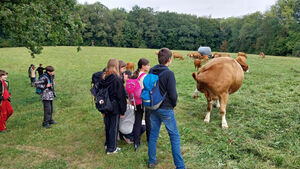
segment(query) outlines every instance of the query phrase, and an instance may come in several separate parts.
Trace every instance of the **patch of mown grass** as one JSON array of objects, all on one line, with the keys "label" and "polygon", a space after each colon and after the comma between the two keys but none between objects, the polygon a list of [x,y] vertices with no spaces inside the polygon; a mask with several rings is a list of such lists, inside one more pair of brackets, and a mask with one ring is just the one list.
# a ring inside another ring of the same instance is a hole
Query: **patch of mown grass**
[{"label": "patch of mown grass", "polygon": [[[105,139],[103,119],[100,114],[91,104],[90,83],[92,73],[102,70],[110,58],[116,58],[137,63],[139,58],[144,57],[150,60],[150,66],[157,65],[157,58],[154,54],[155,49],[141,49],[90,47],[83,47],[83,51],[76,53],[74,47],[45,47],[42,54],[33,59],[28,54],[25,48],[0,48],[0,69],[8,70],[12,96],[12,102],[15,112],[7,123],[9,133],[0,133],[0,168],[86,168],[113,169],[126,168],[130,169],[141,168],[146,168],[148,159],[146,136],[142,135],[142,145],[139,151],[135,152],[133,145],[128,145],[123,141],[119,141],[119,146],[123,149],[119,154],[111,155],[105,155],[104,144]],[[195,169],[202,168],[212,169],[217,168],[300,168],[300,145],[299,141],[300,131],[300,109],[299,105],[300,95],[300,62],[299,58],[276,57],[270,56],[262,60],[256,55],[249,55],[247,61],[250,66],[250,72],[245,74],[243,85],[237,92],[229,96],[226,118],[230,129],[225,130],[221,128],[221,117],[218,109],[213,109],[210,123],[203,123],[206,111],[206,99],[200,92],[197,101],[192,98],[195,87],[195,82],[191,75],[195,71],[192,59],[187,58],[183,61],[175,60],[169,68],[175,73],[178,96],[178,103],[175,109],[175,114],[181,138],[182,152],[187,167]],[[41,127],[43,116],[42,104],[38,95],[35,94],[35,89],[31,87],[27,75],[27,70],[30,63],[52,65],[56,68],[56,91],[58,96],[54,102],[54,119],[59,123],[50,129],[45,129]],[[159,160],[158,168],[174,168],[169,138],[164,126],[162,125],[157,148],[157,156]],[[178,51],[185,56],[189,51]]]}]

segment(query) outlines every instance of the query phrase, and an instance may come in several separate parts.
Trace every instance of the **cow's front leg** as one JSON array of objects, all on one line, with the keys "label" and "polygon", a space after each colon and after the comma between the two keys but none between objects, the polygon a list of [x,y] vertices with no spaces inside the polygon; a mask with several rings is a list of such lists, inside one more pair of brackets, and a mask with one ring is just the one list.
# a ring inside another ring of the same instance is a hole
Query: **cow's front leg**
[{"label": "cow's front leg", "polygon": [[214,102],[210,99],[208,99],[207,102],[207,113],[205,117],[204,122],[209,123],[210,119],[210,113],[212,110],[212,102]]}]

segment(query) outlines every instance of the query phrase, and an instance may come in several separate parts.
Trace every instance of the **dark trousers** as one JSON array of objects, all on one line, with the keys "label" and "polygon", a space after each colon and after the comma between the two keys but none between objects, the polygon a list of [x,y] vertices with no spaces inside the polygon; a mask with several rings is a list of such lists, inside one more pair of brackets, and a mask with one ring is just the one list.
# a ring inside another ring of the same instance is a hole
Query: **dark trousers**
[{"label": "dark trousers", "polygon": [[[136,106],[135,115],[135,121],[133,129],[134,137],[134,142],[136,145],[140,145],[141,130],[142,124],[143,115],[144,111],[144,107],[142,105],[138,105]],[[146,110],[145,115],[146,127],[147,143],[149,140],[150,132],[151,128],[150,115],[150,111]]]},{"label": "dark trousers", "polygon": [[119,123],[119,118],[120,118],[119,114],[105,114],[104,121],[105,125],[106,139],[105,144],[107,147],[107,152],[112,152],[116,150],[117,146],[118,127]]},{"label": "dark trousers", "polygon": [[53,109],[53,101],[51,100],[43,100],[44,111],[44,115],[43,126],[48,125],[54,122],[53,117],[52,119]]}]

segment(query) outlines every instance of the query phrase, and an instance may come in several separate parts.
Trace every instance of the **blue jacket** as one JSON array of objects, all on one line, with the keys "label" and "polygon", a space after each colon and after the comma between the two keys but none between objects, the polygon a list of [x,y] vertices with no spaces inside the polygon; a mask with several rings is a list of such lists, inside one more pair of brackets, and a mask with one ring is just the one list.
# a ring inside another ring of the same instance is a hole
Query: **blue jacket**
[{"label": "blue jacket", "polygon": [[159,76],[159,87],[162,95],[164,95],[166,92],[167,94],[163,102],[160,106],[159,109],[174,109],[175,106],[176,108],[177,101],[177,97],[178,97],[176,89],[176,82],[174,72],[170,71],[167,66],[161,65],[160,64],[151,68],[149,72],[155,74]]}]

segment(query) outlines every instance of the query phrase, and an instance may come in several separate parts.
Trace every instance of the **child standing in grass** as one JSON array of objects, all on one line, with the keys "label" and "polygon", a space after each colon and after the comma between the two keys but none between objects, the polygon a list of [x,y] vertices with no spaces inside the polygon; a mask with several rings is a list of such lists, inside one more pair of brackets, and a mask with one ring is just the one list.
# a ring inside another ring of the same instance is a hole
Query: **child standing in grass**
[{"label": "child standing in grass", "polygon": [[36,67],[33,65],[31,68],[30,74],[31,82],[31,86],[33,87],[36,80]]},{"label": "child standing in grass", "polygon": [[47,66],[45,69],[46,71],[36,83],[35,81],[35,86],[42,89],[41,98],[43,103],[44,109],[44,119],[42,125],[42,126],[46,128],[50,128],[52,124],[56,124],[52,117],[53,111],[53,101],[56,96],[54,89],[54,84],[55,86],[54,79],[54,74],[55,72],[54,67],[50,66]]},{"label": "child standing in grass", "polygon": [[42,67],[42,64],[39,64],[39,67],[37,69],[39,75],[39,79],[43,74],[43,72],[45,68]]},{"label": "child standing in grass", "polygon": [[119,62],[115,59],[110,59],[105,70],[105,72],[102,72],[101,78],[99,82],[96,82],[97,88],[97,90],[104,89],[102,88],[107,88],[108,92],[109,98],[112,104],[113,110],[112,112],[101,112],[104,119],[106,136],[106,140],[105,144],[106,148],[106,153],[109,154],[117,153],[122,149],[118,147],[117,146],[117,139],[119,128],[119,118],[123,118],[126,110],[126,95],[124,86],[120,77],[119,64]]},{"label": "child standing in grass", "polygon": [[161,94],[164,95],[166,92],[166,96],[160,107],[156,110],[152,110],[150,119],[151,121],[151,129],[150,136],[148,144],[148,151],[149,159],[148,168],[154,168],[158,162],[156,158],[156,150],[157,140],[159,135],[160,127],[162,122],[164,123],[168,132],[170,138],[172,150],[173,160],[177,169],[185,169],[185,166],[183,158],[181,154],[180,145],[180,136],[177,127],[176,120],[174,114],[174,110],[173,110],[177,103],[177,99],[176,82],[174,72],[170,71],[167,67],[171,64],[171,60],[172,52],[167,48],[162,48],[158,54],[158,58],[159,64],[151,68],[149,72],[159,76],[159,86]]},{"label": "child standing in grass", "polygon": [[[148,110],[146,112],[142,104],[138,105],[136,105],[135,116],[135,121],[133,129],[134,137],[134,146],[136,151],[140,146],[140,143],[142,126],[142,122],[144,111],[145,113],[146,128],[147,142],[149,139],[150,131],[151,127],[150,122],[150,114]],[[138,79],[141,89],[143,89],[144,88],[143,83],[143,81],[146,75],[150,68],[150,66],[149,61],[145,58],[141,58],[138,62],[138,67],[131,78],[132,79]]]},{"label": "child standing in grass", "polygon": [[7,80],[6,82],[7,76],[7,72],[3,70],[0,70],[0,132],[6,132],[6,122],[8,118],[12,115],[13,111],[13,109],[10,103],[10,94],[8,91],[9,86]]}]

